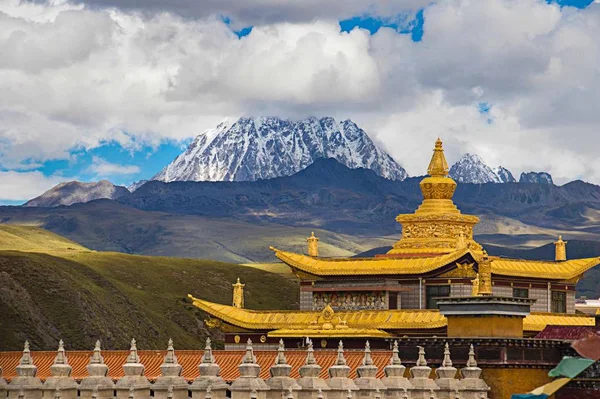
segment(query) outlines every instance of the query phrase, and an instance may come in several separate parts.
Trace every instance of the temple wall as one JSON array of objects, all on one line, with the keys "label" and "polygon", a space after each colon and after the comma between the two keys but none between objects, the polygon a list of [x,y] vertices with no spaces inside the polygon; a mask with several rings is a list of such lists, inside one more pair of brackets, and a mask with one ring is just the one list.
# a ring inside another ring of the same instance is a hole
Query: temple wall
[{"label": "temple wall", "polygon": [[470,284],[452,284],[451,287],[451,297],[456,297],[471,296],[472,289],[472,285]]},{"label": "temple wall", "polygon": [[[402,292],[398,293],[399,302],[401,303],[402,309],[419,309],[419,284],[409,284],[402,286],[410,289],[410,291]],[[423,285],[423,308],[425,305],[425,289]]]},{"label": "temple wall", "polygon": [[304,311],[308,311],[313,310],[313,293],[309,291],[300,291],[300,310]]},{"label": "temple wall", "polygon": [[312,310],[322,310],[328,304],[335,310],[357,310],[376,309],[385,310],[389,309],[389,297],[385,291],[348,291],[344,292],[342,287],[341,291],[327,292],[312,292]]},{"label": "temple wall", "polygon": [[569,291],[566,296],[567,302],[567,313],[575,314],[575,292],[573,291]]}]

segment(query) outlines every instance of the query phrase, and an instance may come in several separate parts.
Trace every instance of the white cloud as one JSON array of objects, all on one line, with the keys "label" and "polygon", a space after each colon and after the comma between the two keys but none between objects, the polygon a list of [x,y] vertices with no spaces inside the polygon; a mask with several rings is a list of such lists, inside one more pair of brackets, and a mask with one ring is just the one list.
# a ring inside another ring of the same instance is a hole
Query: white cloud
[{"label": "white cloud", "polygon": [[39,171],[26,172],[6,171],[0,171],[0,201],[25,201],[35,197],[46,191],[62,181],[65,179],[58,176],[45,176]]},{"label": "white cloud", "polygon": [[[0,161],[5,167],[66,157],[73,148],[93,148],[110,141],[132,148],[166,139],[183,140],[215,125],[226,116],[245,114],[275,114],[300,118],[310,114],[353,118],[389,150],[413,174],[423,174],[433,140],[439,135],[445,140],[451,161],[467,150],[477,152],[492,165],[502,164],[518,175],[522,171],[548,169],[560,183],[577,177],[600,183],[600,166],[597,160],[600,78],[600,6],[593,5],[581,11],[536,0],[443,1],[426,7],[424,37],[418,44],[388,28],[372,36],[360,29],[341,34],[337,21],[344,13],[339,6],[349,2],[328,2],[311,9],[310,3],[261,1],[256,8],[272,12],[261,16],[239,1],[207,2],[204,10],[184,0],[171,3],[154,1],[139,13],[131,11],[139,3],[125,0],[95,1],[93,5],[121,7],[112,9],[89,8],[59,0],[49,5],[8,0],[0,4],[0,54],[10,54],[0,60]],[[352,7],[383,15],[395,15],[412,2],[377,2],[372,9],[360,1],[350,4],[348,13],[361,14]],[[240,40],[215,14],[227,15],[257,24],[250,35]],[[477,110],[477,102],[491,103],[491,125]],[[163,12],[148,11],[166,9],[195,18],[186,18]],[[323,11],[321,18],[314,10]]]},{"label": "white cloud", "polygon": [[121,164],[111,163],[106,160],[102,158],[97,156],[92,156],[92,163],[89,168],[89,172],[97,175],[101,177],[106,177],[114,175],[128,175],[135,174],[140,172],[140,168],[135,165],[127,165]]}]

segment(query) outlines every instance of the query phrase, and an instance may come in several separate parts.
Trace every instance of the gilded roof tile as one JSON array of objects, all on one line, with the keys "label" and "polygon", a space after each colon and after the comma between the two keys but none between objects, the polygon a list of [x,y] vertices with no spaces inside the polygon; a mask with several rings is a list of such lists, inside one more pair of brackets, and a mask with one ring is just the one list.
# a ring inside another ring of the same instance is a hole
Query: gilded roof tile
[{"label": "gilded roof tile", "polygon": [[[257,330],[262,329],[274,330],[279,329],[304,329],[316,321],[321,313],[317,311],[283,311],[279,310],[259,311],[237,308],[230,306],[218,304],[199,299],[189,295],[195,305],[212,316],[233,325],[244,328]],[[428,329],[444,327],[447,319],[436,310],[362,310],[360,311],[341,311],[334,313],[347,323],[350,328],[359,329],[417,329],[421,328]]]},{"label": "gilded roof tile", "polygon": [[378,258],[317,258],[291,252],[281,251],[275,248],[271,248],[279,259],[285,263],[304,272],[320,276],[347,275],[383,275],[406,274],[423,274],[437,269],[443,266],[453,263],[469,253],[469,250],[461,250],[440,256],[423,257],[389,258],[384,257]]},{"label": "gilded roof tile", "polygon": [[[426,257],[390,258],[341,258],[337,259],[325,258],[317,258],[272,248],[279,259],[285,263],[304,272],[318,276],[353,275],[399,275],[428,273],[449,264],[454,263],[471,252],[467,249],[454,252],[446,255]],[[560,261],[539,261],[502,258],[494,258],[492,262],[492,273],[498,275],[538,278],[560,280],[568,280],[578,276],[600,263],[600,257]],[[472,254],[473,258],[478,257]]]},{"label": "gilded roof tile", "polygon": [[[249,329],[277,330],[284,329],[286,334],[291,330],[300,330],[307,329],[319,316],[321,312],[311,311],[259,311],[235,308],[231,306],[221,305],[195,298],[190,296],[196,306],[213,316],[230,324]],[[350,328],[359,329],[392,330],[411,329],[433,329],[447,326],[447,319],[436,310],[361,310],[359,311],[346,311],[336,312],[336,315],[345,320]],[[582,326],[593,326],[596,320],[592,317],[577,315],[533,312],[524,319],[524,331],[540,331],[547,325]]]},{"label": "gilded roof tile", "polygon": [[595,326],[595,318],[591,317],[574,314],[561,314],[549,313],[533,312],[525,318],[523,324],[524,331],[542,331],[547,325],[568,326]]}]

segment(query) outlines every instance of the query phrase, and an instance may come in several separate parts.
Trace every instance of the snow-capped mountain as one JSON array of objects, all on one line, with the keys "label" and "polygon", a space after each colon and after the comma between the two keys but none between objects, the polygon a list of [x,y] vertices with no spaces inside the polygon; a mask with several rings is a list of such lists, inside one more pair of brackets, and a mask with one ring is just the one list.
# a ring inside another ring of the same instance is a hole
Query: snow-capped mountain
[{"label": "snow-capped mountain", "polygon": [[460,183],[474,183],[478,184],[489,183],[502,183],[502,181],[492,168],[485,164],[483,160],[478,155],[466,153],[450,168],[449,174],[454,180]]},{"label": "snow-capped mountain", "polygon": [[526,183],[547,184],[553,184],[552,178],[550,174],[545,172],[530,172],[526,173],[522,173],[520,176],[519,183]]},{"label": "snow-capped mountain", "polygon": [[454,180],[460,183],[473,183],[477,184],[492,183],[512,183],[516,182],[511,172],[505,168],[501,166],[493,169],[486,164],[478,155],[466,153],[450,168],[449,174]]},{"label": "snow-capped mountain", "polygon": [[135,191],[140,187],[145,184],[149,180],[140,180],[136,182],[134,182],[128,186],[127,187],[128,190],[133,193]]},{"label": "snow-capped mountain", "polygon": [[375,145],[366,132],[349,119],[339,123],[330,117],[317,118],[313,117],[298,121],[294,121],[273,117],[243,117],[234,122],[224,121],[215,128],[208,130],[196,137],[186,150],[152,179],[166,182],[177,181],[251,181],[291,175],[311,165],[316,158],[333,158],[351,168],[369,168],[381,176],[393,180],[404,180],[407,176],[406,171],[389,155]]},{"label": "snow-capped mountain", "polygon": [[495,167],[494,172],[499,178],[503,183],[514,183],[517,181],[516,180],[510,171],[502,166],[500,166],[496,168]]}]

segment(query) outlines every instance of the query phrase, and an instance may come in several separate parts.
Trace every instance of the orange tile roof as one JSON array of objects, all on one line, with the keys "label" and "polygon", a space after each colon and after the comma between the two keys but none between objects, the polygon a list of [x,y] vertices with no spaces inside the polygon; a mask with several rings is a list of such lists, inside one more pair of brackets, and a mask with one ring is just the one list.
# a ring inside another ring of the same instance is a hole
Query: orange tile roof
[{"label": "orange tile roof", "polygon": [[[245,353],[244,351],[234,351],[217,350],[212,351],[221,369],[221,376],[227,381],[231,381],[239,377],[238,366]],[[195,350],[175,350],[179,362],[183,367],[183,376],[189,381],[199,376],[198,367],[203,351]],[[145,365],[145,376],[154,381],[160,375],[160,366],[167,351],[139,350],[140,362]],[[124,376],[122,367],[130,351],[103,350],[102,355],[109,368],[109,376],[114,379]],[[68,362],[73,368],[72,376],[79,381],[88,375],[86,367],[93,351],[67,351]],[[55,351],[33,351],[32,355],[33,361],[38,368],[38,377],[45,380],[50,374],[50,368],[56,355]],[[3,377],[8,380],[16,375],[16,369],[23,352],[11,351],[13,352],[0,352],[0,366],[3,370]],[[257,361],[261,366],[261,378],[269,378],[269,368],[275,360],[278,351],[254,351]],[[298,370],[304,363],[306,356],[306,351],[298,350],[287,350],[286,355],[287,361],[292,367],[291,377],[299,378]],[[315,352],[317,363],[322,366],[321,377],[326,378],[328,368],[334,364],[337,356],[336,351],[319,350]],[[344,353],[351,370],[351,377],[356,377],[355,370],[360,364],[364,353],[358,350],[348,350]],[[376,365],[380,368],[378,377],[383,377],[383,368],[388,364],[391,355],[391,351],[372,351],[372,357]]]}]

